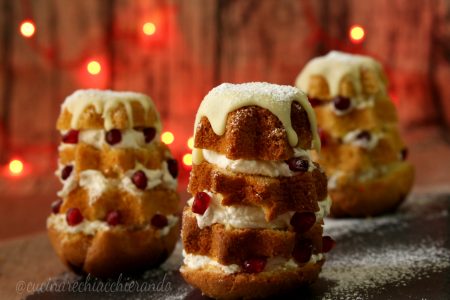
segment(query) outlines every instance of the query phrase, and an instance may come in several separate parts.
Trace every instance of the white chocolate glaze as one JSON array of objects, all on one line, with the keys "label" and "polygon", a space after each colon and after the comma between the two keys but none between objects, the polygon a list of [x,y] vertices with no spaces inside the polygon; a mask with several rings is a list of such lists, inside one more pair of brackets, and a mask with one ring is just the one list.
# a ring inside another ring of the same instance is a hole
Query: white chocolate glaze
[{"label": "white chocolate glaze", "polygon": [[[295,212],[288,212],[278,216],[273,221],[266,221],[264,210],[260,207],[240,205],[224,206],[221,203],[223,197],[221,194],[217,194],[205,191],[211,197],[211,201],[209,206],[203,215],[198,214],[194,214],[196,218],[198,227],[202,229],[210,226],[214,224],[220,224],[224,225],[228,228],[243,228],[266,229],[284,229],[289,227],[291,218]],[[319,211],[315,212],[317,222],[321,221],[329,213],[331,204],[331,199],[328,197],[322,201],[318,202],[319,207]],[[193,197],[186,203],[191,207],[193,203]]]},{"label": "white chocolate glaze", "polygon": [[[382,72],[382,68],[379,62],[368,56],[350,54],[337,51],[330,51],[327,55],[315,58],[309,61],[296,79],[296,86],[304,91],[308,91],[309,87],[309,79],[314,75],[320,75],[327,81],[331,97],[339,95],[339,89],[341,81],[344,77],[349,78],[355,90],[356,95],[361,95],[363,89],[361,84],[360,71],[362,69],[371,69],[375,70],[375,74],[379,77]],[[385,93],[385,87],[383,84],[381,92]],[[382,78],[379,78],[380,83],[384,81]]]},{"label": "white chocolate glaze", "polygon": [[[281,161],[246,160],[242,159],[234,160],[228,159],[225,155],[209,150],[203,149],[199,149],[202,153],[204,160],[221,168],[237,173],[267,176],[272,177],[276,177],[283,176],[287,177],[292,176],[298,173],[290,170],[288,164],[283,161]],[[294,148],[294,157],[304,156],[309,162],[309,166],[308,171],[310,172],[314,170],[315,166],[308,151]]]},{"label": "white chocolate glaze", "polygon": [[[184,266],[192,270],[196,270],[206,268],[211,269],[215,271],[222,272],[226,274],[231,274],[241,272],[241,267],[236,264],[224,265],[209,257],[203,255],[189,254],[183,251],[183,260]],[[295,269],[301,267],[302,265],[297,264],[292,258],[288,259],[283,257],[274,257],[268,259],[265,266],[263,272],[280,272]],[[324,255],[321,253],[317,254],[313,254],[307,264],[314,264],[324,259]]]},{"label": "white chocolate glaze", "polygon": [[[107,224],[107,222],[99,220],[90,221],[85,218],[81,223],[74,226],[71,226],[67,223],[65,214],[51,214],[47,219],[47,228],[53,227],[57,231],[71,234],[82,233],[86,235],[94,235],[98,232],[110,230],[112,229],[127,230],[126,226],[119,225],[112,227]],[[170,231],[178,222],[179,218],[174,215],[167,215],[168,225],[158,230],[159,236],[166,236]],[[146,229],[150,228],[150,225],[145,225],[139,229]],[[131,229],[135,230],[136,226]]]},{"label": "white chocolate glaze", "polygon": [[[315,114],[305,94],[294,87],[258,82],[236,84],[224,83],[211,90],[206,96],[201,103],[196,116],[194,128],[194,133],[200,121],[203,116],[207,117],[215,134],[220,135],[225,134],[226,120],[229,113],[242,107],[255,105],[267,109],[277,117],[283,125],[286,131],[289,143],[294,148],[298,143],[298,137],[291,124],[291,105],[293,101],[298,102],[307,113],[309,120],[313,137],[312,147],[320,152],[320,140],[318,135]],[[202,160],[201,152],[197,149],[193,150],[193,162],[198,165]]]},{"label": "white chocolate glaze", "polygon": [[[143,109],[146,116],[150,108],[157,114],[155,107],[151,99],[147,96],[143,94],[132,92],[122,92],[107,90],[102,90],[88,89],[86,90],[78,90],[66,98],[62,105],[62,109],[67,109],[72,115],[71,124],[71,128],[78,129],[78,122],[81,115],[86,108],[90,106],[94,107],[96,113],[101,114],[104,120],[104,126],[106,130],[113,129],[113,123],[111,117],[111,111],[121,105],[125,108],[129,122],[129,128],[134,128],[134,123],[131,102],[139,102]],[[158,118],[158,124],[154,124],[159,130],[162,128]]]}]

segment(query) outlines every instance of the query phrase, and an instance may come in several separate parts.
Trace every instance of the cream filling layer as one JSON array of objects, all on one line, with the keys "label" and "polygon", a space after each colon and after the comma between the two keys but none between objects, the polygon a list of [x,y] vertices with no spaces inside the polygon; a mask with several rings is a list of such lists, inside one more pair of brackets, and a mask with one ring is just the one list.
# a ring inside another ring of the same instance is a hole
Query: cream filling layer
[{"label": "cream filling layer", "polygon": [[[184,265],[193,270],[201,269],[211,267],[226,274],[230,274],[237,273],[241,271],[241,267],[237,264],[225,265],[221,264],[213,259],[207,256],[191,254],[188,254],[183,251],[183,261]],[[293,259],[287,259],[283,257],[276,257],[272,258],[269,258],[263,271],[264,272],[272,272],[290,270],[300,267]],[[321,253],[317,254],[313,254],[307,264],[314,264],[324,258],[324,254]]]},{"label": "cream filling layer", "polygon": [[[295,212],[288,212],[281,215],[269,222],[265,219],[265,215],[264,211],[261,207],[247,206],[242,205],[224,206],[220,203],[224,197],[220,194],[216,194],[206,191],[205,191],[211,198],[209,206],[203,215],[195,214],[198,227],[202,229],[217,223],[233,228],[252,228],[256,229],[260,228],[271,229],[277,229],[288,228],[290,225],[290,220]],[[331,205],[331,199],[328,197],[322,201],[318,202],[320,211],[315,212],[317,222],[321,220],[329,213]],[[192,197],[188,202],[188,206],[192,207],[194,199]]]},{"label": "cream filling layer", "polygon": [[[203,157],[206,161],[219,167],[233,172],[238,173],[275,177],[284,176],[286,177],[293,176],[297,173],[290,170],[288,164],[283,161],[274,161],[252,160],[243,160],[245,159],[231,160],[224,155],[207,149],[199,149],[202,153]],[[308,151],[301,149],[294,148],[294,157],[299,157],[303,156],[307,158],[309,163],[308,173],[314,170],[315,166]]]},{"label": "cream filling layer", "polygon": [[360,139],[357,136],[363,131],[359,129],[348,132],[342,139],[343,143],[348,144],[354,145],[368,150],[372,150],[377,146],[380,139],[384,137],[382,133],[370,132],[370,136],[369,140],[364,138]]},{"label": "cream filling layer", "polygon": [[[105,146],[114,148],[125,149],[140,149],[148,147],[153,144],[153,142],[159,138],[159,132],[156,133],[155,138],[151,142],[147,143],[145,141],[145,137],[142,131],[131,129],[127,129],[121,130],[121,140],[118,144],[111,145],[106,142],[105,137],[107,131],[102,129],[90,129],[79,131],[78,142],[81,143],[87,144],[97,149],[101,149]],[[76,144],[69,144],[61,143],[58,149],[61,151],[68,148],[72,148],[76,146]],[[64,134],[68,131],[63,131],[62,134]]]},{"label": "cream filling layer", "polygon": [[336,109],[332,101],[326,104],[328,108],[329,109],[335,114],[338,116],[342,116],[347,114],[351,112],[354,109],[360,110],[368,108],[373,107],[375,102],[375,98],[372,96],[368,97],[370,98],[357,97],[353,98],[350,99],[351,103],[349,108],[345,110],[340,110]]},{"label": "cream filling layer", "polygon": [[[48,217],[47,222],[47,228],[54,227],[57,231],[61,232],[74,234],[78,233],[82,233],[86,235],[94,235],[98,232],[105,231],[112,229],[119,229],[126,230],[127,227],[120,225],[114,226],[112,227],[107,224],[107,222],[98,220],[91,221],[84,219],[79,225],[71,226],[67,223],[65,214],[53,214]],[[163,228],[158,230],[160,236],[166,236],[174,226],[178,223],[179,219],[177,216],[171,215],[167,215],[168,225]],[[142,228],[150,228],[150,225],[147,225]]]},{"label": "cream filling layer", "polygon": [[[106,178],[103,173],[97,170],[87,170],[79,172],[78,185],[86,190],[89,195],[89,204],[91,205],[105,192],[114,187],[124,190],[134,195],[140,195],[144,192],[136,187],[131,180],[132,175],[139,170],[143,171],[147,177],[147,186],[145,190],[150,190],[159,185],[163,185],[173,190],[177,188],[177,179],[172,177],[168,169],[168,165],[166,161],[162,161],[161,169],[151,170],[147,169],[139,163],[137,163],[134,169],[127,171],[121,179]],[[65,180],[61,180],[61,172],[64,166],[60,164],[58,169],[55,173],[63,184],[62,189],[57,194],[58,196],[63,198],[68,196],[77,186],[77,179],[75,175],[75,170],[73,170],[70,176]]]}]

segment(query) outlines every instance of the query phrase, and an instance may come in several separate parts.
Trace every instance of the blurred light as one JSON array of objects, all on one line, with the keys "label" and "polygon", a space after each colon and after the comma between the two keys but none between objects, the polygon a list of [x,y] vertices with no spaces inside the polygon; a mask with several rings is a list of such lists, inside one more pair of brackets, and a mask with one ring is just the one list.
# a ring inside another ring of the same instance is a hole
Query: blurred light
[{"label": "blurred light", "polygon": [[17,159],[14,159],[9,162],[9,170],[12,175],[19,175],[23,172],[24,168],[23,162]]},{"label": "blurred light", "polygon": [[164,132],[163,132],[161,136],[161,141],[164,143],[168,145],[173,143],[174,141],[174,137],[173,133],[172,133],[168,131]]},{"label": "blurred light", "polygon": [[352,42],[357,43],[359,43],[363,41],[365,36],[365,33],[364,28],[358,25],[354,25],[350,28],[349,35],[349,36]]},{"label": "blurred light", "polygon": [[189,149],[193,150],[194,148],[194,138],[192,137],[190,137],[187,142],[187,144],[189,148]]},{"label": "blurred light", "polygon": [[192,166],[192,154],[188,153],[184,155],[182,159],[184,165],[188,166]]},{"label": "blurred light", "polygon": [[33,36],[35,32],[35,26],[33,22],[29,20],[26,20],[22,22],[20,26],[20,33],[25,37],[29,38]]},{"label": "blurred light", "polygon": [[87,67],[87,71],[92,75],[96,75],[100,73],[102,68],[101,69],[101,64],[97,61],[95,60],[91,60],[93,61],[88,62]]},{"label": "blurred light", "polygon": [[142,29],[145,35],[149,36],[153,35],[156,31],[156,27],[154,23],[150,22],[146,22],[143,26]]}]

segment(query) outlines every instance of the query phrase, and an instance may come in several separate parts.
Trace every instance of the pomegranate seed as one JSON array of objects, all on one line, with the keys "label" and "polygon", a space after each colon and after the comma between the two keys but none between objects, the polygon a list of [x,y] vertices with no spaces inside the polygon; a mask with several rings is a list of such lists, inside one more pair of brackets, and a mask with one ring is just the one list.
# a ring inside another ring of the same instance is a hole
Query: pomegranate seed
[{"label": "pomegranate seed", "polygon": [[54,214],[58,214],[59,212],[63,201],[60,199],[53,201],[51,205],[51,209]]},{"label": "pomegranate seed", "polygon": [[406,160],[408,156],[409,153],[407,148],[405,148],[401,150],[401,156],[402,160]]},{"label": "pomegranate seed", "polygon": [[288,165],[290,170],[295,171],[304,172],[308,171],[309,165],[309,161],[304,157],[293,157],[286,161],[286,162]]},{"label": "pomegranate seed", "polygon": [[67,211],[66,215],[66,219],[67,223],[71,226],[74,226],[82,222],[83,221],[83,217],[79,209],[77,208],[71,208]]},{"label": "pomegranate seed", "polygon": [[160,214],[156,214],[152,217],[151,221],[151,225],[156,228],[160,229],[165,227],[168,225],[168,221],[166,216]]},{"label": "pomegranate seed", "polygon": [[302,233],[307,232],[316,222],[316,216],[314,213],[310,212],[296,212],[292,217],[290,221],[290,223],[294,228],[295,232]]},{"label": "pomegranate seed", "polygon": [[329,236],[323,236],[322,241],[322,252],[325,253],[329,252],[332,248],[333,249],[336,244],[336,242]]},{"label": "pomegranate seed", "polygon": [[152,127],[148,127],[143,129],[143,133],[145,138],[145,142],[148,143],[150,143],[154,138],[156,134],[156,129]]},{"label": "pomegranate seed", "polygon": [[366,139],[364,140],[370,141],[371,137],[371,135],[369,131],[363,130],[361,132],[356,135],[356,138],[361,140]]},{"label": "pomegranate seed", "polygon": [[242,265],[242,268],[244,272],[249,273],[259,273],[263,271],[265,267],[266,263],[266,259],[264,258],[250,258],[252,259],[245,260]]},{"label": "pomegranate seed", "polygon": [[79,130],[71,130],[66,133],[66,134],[62,136],[62,141],[63,143],[74,144],[78,143]]},{"label": "pomegranate seed", "polygon": [[119,211],[114,210],[109,212],[106,217],[106,222],[111,226],[115,226],[121,223],[121,217]]},{"label": "pomegranate seed", "polygon": [[308,96],[308,99],[312,107],[316,107],[321,105],[323,104],[321,100],[316,98],[309,98]]},{"label": "pomegranate seed", "polygon": [[300,263],[307,263],[310,259],[312,254],[312,250],[313,246],[311,240],[307,239],[303,239],[299,241],[298,241],[295,246],[292,255],[297,262]]},{"label": "pomegranate seed", "polygon": [[322,146],[324,147],[328,145],[329,143],[330,136],[329,135],[326,131],[320,128],[318,130],[321,143]]},{"label": "pomegranate seed", "polygon": [[333,99],[333,102],[335,109],[340,111],[344,111],[350,108],[351,104],[351,102],[349,98],[340,96],[338,96]]},{"label": "pomegranate seed", "polygon": [[168,169],[173,178],[177,178],[178,174],[178,164],[176,160],[174,159],[169,159],[168,161],[167,159]]},{"label": "pomegranate seed", "polygon": [[140,171],[136,171],[132,176],[132,181],[136,187],[144,191],[147,186],[148,180],[146,175],[143,171],[139,170]]},{"label": "pomegranate seed", "polygon": [[111,145],[114,145],[121,142],[122,138],[122,136],[120,130],[116,129],[112,129],[106,133],[105,138],[106,142]]},{"label": "pomegranate seed", "polygon": [[65,166],[61,172],[61,176],[62,180],[66,180],[71,174],[73,170],[73,166],[72,165],[69,165]]},{"label": "pomegranate seed", "polygon": [[207,193],[203,192],[199,192],[195,195],[192,207],[192,211],[197,214],[203,215],[209,206],[211,198]]}]

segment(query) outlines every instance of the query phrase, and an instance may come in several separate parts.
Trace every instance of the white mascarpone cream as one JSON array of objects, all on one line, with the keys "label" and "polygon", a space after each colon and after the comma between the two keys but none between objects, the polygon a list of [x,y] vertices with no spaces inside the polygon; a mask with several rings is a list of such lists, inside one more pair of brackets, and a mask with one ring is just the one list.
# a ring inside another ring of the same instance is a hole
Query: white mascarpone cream
[{"label": "white mascarpone cream", "polygon": [[[107,131],[102,129],[89,129],[79,131],[78,140],[79,143],[83,143],[91,146],[97,149],[101,149],[105,146],[113,148],[124,149],[140,149],[148,147],[152,145],[155,140],[158,140],[159,133],[157,132],[154,138],[151,142],[147,143],[145,141],[145,137],[142,131],[137,130],[133,129],[126,129],[120,130],[121,134],[121,140],[118,144],[111,145],[106,142],[105,137]],[[76,144],[69,144],[61,143],[58,149],[61,151],[65,149],[72,148],[76,146]],[[61,131],[63,135],[69,131]]]},{"label": "white mascarpone cream", "polygon": [[[206,191],[205,192],[212,198],[209,206],[203,215],[195,214],[198,227],[202,229],[217,223],[233,228],[262,228],[271,229],[286,228],[290,226],[290,220],[295,212],[288,212],[281,215],[269,222],[265,219],[264,210],[260,207],[239,205],[227,206],[223,206],[221,203],[223,196],[220,194],[216,194]],[[330,212],[331,200],[328,196],[325,200],[318,202],[320,210],[315,213],[317,221],[321,220]],[[194,200],[191,198],[188,202],[188,206],[192,206]]]},{"label": "white mascarpone cream", "polygon": [[349,113],[354,109],[361,110],[368,108],[373,107],[375,102],[375,97],[371,96],[367,98],[361,97],[355,97],[350,99],[350,106],[345,110],[340,110],[335,108],[333,101],[328,102],[326,105],[330,111],[331,110],[336,116],[341,116],[345,115]]},{"label": "white mascarpone cream", "polygon": [[351,144],[365,149],[370,150],[374,149],[378,144],[379,140],[383,137],[383,134],[381,133],[374,132],[370,132],[370,136],[367,140],[367,138],[358,138],[358,135],[363,131],[359,129],[348,132],[342,139],[342,140],[344,144]]},{"label": "white mascarpone cream", "polygon": [[[139,170],[143,171],[147,177],[147,185],[146,190],[150,190],[159,185],[163,185],[173,190],[177,188],[177,179],[172,177],[168,169],[168,165],[166,161],[163,161],[160,169],[151,170],[146,168],[137,162],[135,168],[127,171],[121,180],[112,178],[106,178],[103,173],[97,170],[84,170],[79,173],[79,181],[78,185],[86,190],[89,194],[89,204],[91,205],[104,193],[109,189],[113,187],[118,187],[134,195],[141,194],[143,191],[137,188],[131,180],[132,175]],[[63,198],[69,195],[69,193],[77,187],[77,181],[74,170],[66,180],[62,180],[60,175],[64,166],[60,164],[56,173],[58,177],[63,184],[63,188],[57,193],[58,196]]]},{"label": "white mascarpone cream", "polygon": [[[107,222],[99,220],[90,221],[85,219],[80,223],[74,226],[71,226],[67,223],[65,214],[53,214],[48,217],[47,222],[47,228],[52,227],[56,229],[57,231],[62,232],[74,234],[78,233],[82,233],[86,235],[94,235],[98,232],[102,231],[106,231],[114,228],[117,229],[126,229],[126,227],[121,225],[114,226],[112,227],[107,224]],[[158,230],[160,236],[166,236],[170,232],[171,228],[175,226],[178,222],[179,218],[173,215],[167,215],[168,225],[163,228]],[[151,225],[146,225],[145,228]]]},{"label": "white mascarpone cream", "polygon": [[[237,273],[241,271],[241,267],[236,264],[224,265],[207,256],[191,254],[188,254],[183,250],[184,265],[193,270],[200,269],[208,267],[212,267],[226,274],[230,274]],[[292,258],[288,259],[281,257],[275,257],[273,258],[269,258],[263,271],[264,272],[271,272],[289,270],[298,268],[299,266]],[[307,264],[313,264],[323,259],[324,255],[321,253],[317,254],[313,254]]]},{"label": "white mascarpone cream", "polygon": [[[246,160],[242,159],[232,160],[228,158],[224,155],[207,149],[199,149],[202,153],[203,157],[206,161],[219,167],[233,172],[238,173],[276,177],[283,176],[287,177],[295,175],[297,173],[290,170],[288,164],[283,161],[274,161],[252,160]],[[298,157],[303,156],[308,159],[309,165],[308,172],[310,172],[316,168],[310,156],[309,151],[294,148],[294,157]]]}]

